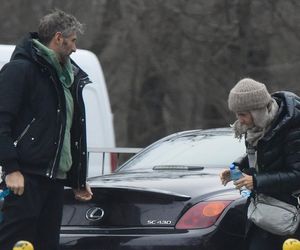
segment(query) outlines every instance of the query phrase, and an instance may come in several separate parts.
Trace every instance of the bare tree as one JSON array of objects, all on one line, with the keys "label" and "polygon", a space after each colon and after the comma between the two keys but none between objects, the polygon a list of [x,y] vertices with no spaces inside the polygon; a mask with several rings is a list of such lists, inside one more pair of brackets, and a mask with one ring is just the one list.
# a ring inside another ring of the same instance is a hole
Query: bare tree
[{"label": "bare tree", "polygon": [[285,89],[300,93],[300,88],[297,82],[300,76],[299,66],[300,52],[298,48],[300,37],[300,26],[299,17],[300,3],[295,0],[288,1],[280,0],[106,0],[91,0],[87,1],[75,0],[50,0],[46,1],[20,0],[8,1],[0,0],[1,43],[14,43],[25,33],[36,29],[37,20],[52,8],[60,8],[77,16],[79,20],[86,24],[86,33],[79,41],[79,46],[94,51],[98,56],[102,64],[107,82],[114,115],[118,146],[144,146],[160,137],[179,130],[201,128],[228,126],[234,118],[227,108],[227,98],[229,90],[240,78],[247,76],[265,82],[271,91]]}]

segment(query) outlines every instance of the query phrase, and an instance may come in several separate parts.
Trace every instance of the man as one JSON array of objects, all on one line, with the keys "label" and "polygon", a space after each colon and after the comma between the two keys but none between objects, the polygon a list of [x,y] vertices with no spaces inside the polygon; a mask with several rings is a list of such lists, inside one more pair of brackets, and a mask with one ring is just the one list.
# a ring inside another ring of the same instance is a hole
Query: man
[{"label": "man", "polygon": [[82,24],[77,21],[75,17],[62,11],[57,10],[41,18],[38,33],[31,33],[20,42],[16,47],[9,63],[4,66],[0,74],[0,163],[4,174],[3,179],[7,188],[11,190],[11,194],[5,198],[2,210],[3,214],[3,220],[0,225],[0,250],[11,250],[14,244],[19,240],[26,240],[32,242],[36,250],[57,250],[59,243],[59,232],[62,214],[63,196],[64,185],[72,187],[76,198],[80,200],[91,200],[92,192],[86,183],[87,153],[86,149],[85,118],[82,91],[85,83],[89,82],[87,76],[70,58],[70,54],[76,51],[77,33],[82,33]]},{"label": "man", "polygon": [[[248,78],[239,81],[232,89],[229,94],[228,103],[229,109],[236,114],[237,120],[233,125],[233,129],[237,138],[245,137],[247,151],[247,155],[235,163],[244,173],[244,177],[234,182],[238,189],[244,186],[248,189],[252,190],[252,196],[259,194],[265,194],[290,204],[297,206],[297,199],[291,194],[300,189],[300,98],[291,92],[281,91],[270,95],[264,84]],[[247,229],[247,249],[254,250],[281,250],[283,242],[287,237],[273,234],[249,222],[249,226]],[[230,180],[230,175],[229,170],[224,170],[220,175],[221,181],[225,186]]]}]

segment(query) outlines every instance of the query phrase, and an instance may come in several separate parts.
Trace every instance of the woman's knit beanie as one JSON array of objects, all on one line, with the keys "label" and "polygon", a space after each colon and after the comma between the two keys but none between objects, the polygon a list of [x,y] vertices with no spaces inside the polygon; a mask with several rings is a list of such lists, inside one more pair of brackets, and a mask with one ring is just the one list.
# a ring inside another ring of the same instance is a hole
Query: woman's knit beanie
[{"label": "woman's knit beanie", "polygon": [[229,94],[228,101],[228,106],[231,111],[236,112],[242,112],[254,110],[259,109],[266,107],[272,99],[264,84],[249,78],[246,78],[239,81],[231,90]]}]

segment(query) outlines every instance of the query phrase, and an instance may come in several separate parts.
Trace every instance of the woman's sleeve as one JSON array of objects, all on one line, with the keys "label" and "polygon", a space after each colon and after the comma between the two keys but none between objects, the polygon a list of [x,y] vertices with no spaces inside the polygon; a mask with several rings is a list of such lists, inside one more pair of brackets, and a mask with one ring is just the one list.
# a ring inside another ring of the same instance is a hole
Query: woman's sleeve
[{"label": "woman's sleeve", "polygon": [[290,130],[282,143],[283,143],[283,148],[282,152],[284,161],[281,170],[267,173],[259,174],[255,175],[254,179],[255,184],[254,189],[259,192],[266,193],[288,193],[293,192],[300,189],[300,128],[295,128],[297,129]]}]

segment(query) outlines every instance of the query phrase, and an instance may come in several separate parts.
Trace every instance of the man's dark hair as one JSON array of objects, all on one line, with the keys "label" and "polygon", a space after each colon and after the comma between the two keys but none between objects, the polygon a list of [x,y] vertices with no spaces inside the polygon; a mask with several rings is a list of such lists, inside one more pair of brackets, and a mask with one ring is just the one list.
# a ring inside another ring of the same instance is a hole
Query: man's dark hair
[{"label": "man's dark hair", "polygon": [[59,10],[54,10],[53,12],[41,18],[40,21],[38,29],[38,33],[40,42],[46,45],[49,44],[49,43],[54,36],[56,32],[61,32],[64,37],[66,37],[70,36],[73,32],[78,33],[83,33],[83,24],[82,24],[72,15],[68,14],[63,11]]}]

